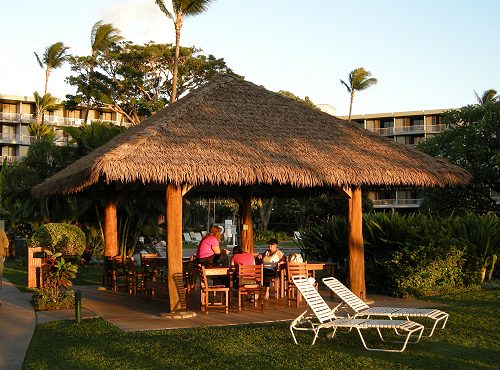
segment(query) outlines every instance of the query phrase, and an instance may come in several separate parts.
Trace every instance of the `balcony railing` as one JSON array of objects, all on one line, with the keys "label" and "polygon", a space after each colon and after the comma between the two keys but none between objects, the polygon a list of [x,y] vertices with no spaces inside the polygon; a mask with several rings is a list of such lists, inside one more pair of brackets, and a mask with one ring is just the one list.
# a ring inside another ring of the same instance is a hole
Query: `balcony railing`
[{"label": "balcony railing", "polygon": [[382,199],[372,200],[374,208],[413,208],[411,207],[416,208],[420,207],[422,200],[421,198],[417,199]]},{"label": "balcony railing", "polygon": [[32,137],[23,135],[16,134],[0,133],[0,143],[5,144],[15,144],[26,145],[30,145],[32,141]]},{"label": "balcony railing", "polygon": [[[69,118],[56,116],[44,115],[44,123],[57,126],[81,126],[85,121],[84,119],[76,118]],[[26,123],[34,122],[36,117],[32,114],[6,113],[0,112],[0,121]],[[92,121],[103,122],[107,122],[113,124],[113,125],[129,127],[131,123],[108,120],[94,119],[89,119],[86,121],[89,125]]]},{"label": "balcony railing", "polygon": [[366,129],[370,131],[378,134],[382,136],[404,135],[410,133],[438,133],[442,132],[446,130],[447,126],[443,124],[437,125],[425,125],[401,126],[381,128],[376,128],[370,127]]}]

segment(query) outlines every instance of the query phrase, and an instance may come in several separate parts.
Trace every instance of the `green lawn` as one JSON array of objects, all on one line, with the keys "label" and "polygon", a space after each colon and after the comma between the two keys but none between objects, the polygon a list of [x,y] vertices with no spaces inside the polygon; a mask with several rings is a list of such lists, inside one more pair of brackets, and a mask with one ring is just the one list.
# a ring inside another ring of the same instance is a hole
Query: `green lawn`
[{"label": "green lawn", "polygon": [[[444,309],[451,314],[445,331],[439,330],[433,338],[424,338],[421,343],[410,345],[403,354],[370,352],[363,350],[356,332],[341,334],[331,341],[322,335],[314,347],[307,344],[293,345],[287,323],[158,331],[126,333],[102,319],[87,319],[78,324],[71,321],[52,322],[38,325],[25,360],[24,369],[108,369],[112,368],[129,369],[204,369],[208,368],[219,369],[431,369],[497,369],[500,362],[500,329],[498,325],[500,292],[499,287],[442,297],[436,300],[450,305]],[[304,335],[299,336],[303,343],[311,338]]]},{"label": "green lawn", "polygon": [[[300,345],[294,345],[286,323],[255,325],[125,333],[102,319],[89,319],[77,324],[72,321],[60,321],[38,325],[25,359],[24,369],[108,369],[112,368],[129,369],[203,369],[207,368],[222,369],[307,369],[496,369],[500,360],[500,329],[498,322],[500,311],[500,285],[496,284],[481,290],[434,298],[448,306],[443,309],[451,314],[445,331],[438,330],[433,338],[424,338],[421,343],[410,345],[403,354],[369,352],[363,349],[356,333],[339,334],[337,338],[328,340],[324,332],[314,347],[307,344],[311,337],[304,334],[299,336]],[[5,277],[22,289],[26,289],[26,266],[19,261],[6,261]],[[74,284],[100,284],[102,267],[94,266],[81,266],[79,276]]]}]

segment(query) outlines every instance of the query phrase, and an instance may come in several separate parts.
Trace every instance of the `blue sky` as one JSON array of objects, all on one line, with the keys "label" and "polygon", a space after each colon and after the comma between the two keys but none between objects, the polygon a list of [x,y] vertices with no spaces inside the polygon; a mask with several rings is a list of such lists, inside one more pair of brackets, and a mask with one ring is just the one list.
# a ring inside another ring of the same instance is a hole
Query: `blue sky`
[{"label": "blue sky", "polygon": [[[475,102],[473,89],[481,93],[490,87],[500,91],[498,33],[498,19],[500,12],[500,0],[421,0],[417,2],[405,0],[352,1],[330,0],[252,0],[215,0],[207,13],[185,19],[181,45],[200,47],[207,53],[224,58],[229,66],[248,80],[274,91],[284,89],[303,97],[307,95],[316,103],[330,104],[335,107],[338,115],[348,115],[349,95],[338,80],[346,79],[351,70],[361,66],[370,71],[380,81],[377,85],[356,95],[352,114],[357,114],[460,107]],[[90,51],[90,31],[94,23],[101,19],[118,27],[126,39],[140,44],[151,40],[158,42],[174,42],[173,24],[159,11],[153,0],[87,0],[83,2],[68,0],[26,0],[3,2],[0,29],[3,39],[0,51],[0,94],[31,95],[34,90],[43,91],[44,74],[38,65],[33,53],[43,54],[45,47],[60,40],[71,47],[70,52],[86,56]],[[61,98],[73,89],[63,81],[70,72],[67,67],[54,72],[49,81],[49,92]]]}]

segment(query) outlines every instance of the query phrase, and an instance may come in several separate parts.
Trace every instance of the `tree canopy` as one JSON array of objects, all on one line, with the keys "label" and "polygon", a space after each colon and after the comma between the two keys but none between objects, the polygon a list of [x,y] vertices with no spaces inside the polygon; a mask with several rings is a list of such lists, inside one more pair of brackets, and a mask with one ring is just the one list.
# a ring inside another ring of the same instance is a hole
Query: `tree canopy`
[{"label": "tree canopy", "polygon": [[[100,53],[95,56],[74,56],[70,58],[71,69],[75,74],[66,79],[69,84],[76,87],[77,91],[75,95],[67,95],[66,107],[73,110],[79,105],[85,105],[95,108],[106,108],[123,115],[133,123],[139,123],[142,117],[147,117],[168,104],[172,90],[172,70],[174,62],[175,48],[170,44],[158,44],[150,42],[143,45],[137,45],[130,42],[120,42],[114,45],[105,53]],[[201,54],[201,50],[194,47],[181,47],[177,88],[179,96],[209,80],[218,74],[228,73],[234,74],[232,70],[226,66],[224,59],[213,56]]]},{"label": "tree canopy", "polygon": [[470,172],[474,178],[467,187],[452,189],[439,189],[425,192],[427,196],[422,207],[442,212],[456,211],[468,209],[482,213],[492,210],[500,214],[500,207],[496,205],[490,195],[490,190],[500,193],[500,102],[492,100],[481,105],[469,105],[459,109],[445,112],[443,116],[443,122],[450,126],[447,130],[419,144],[418,149],[434,156],[446,158]]}]

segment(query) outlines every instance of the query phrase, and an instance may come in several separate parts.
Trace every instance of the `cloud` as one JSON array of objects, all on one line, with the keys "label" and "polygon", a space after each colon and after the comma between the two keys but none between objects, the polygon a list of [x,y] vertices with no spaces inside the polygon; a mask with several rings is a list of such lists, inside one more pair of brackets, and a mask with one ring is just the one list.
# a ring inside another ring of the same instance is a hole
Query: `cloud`
[{"label": "cloud", "polygon": [[111,23],[120,30],[124,38],[137,44],[153,41],[161,43],[172,43],[175,41],[174,28],[171,20],[167,18],[153,1],[135,0],[125,0],[100,8],[100,14],[105,23]]}]

